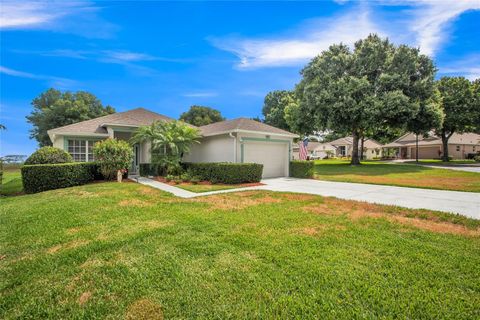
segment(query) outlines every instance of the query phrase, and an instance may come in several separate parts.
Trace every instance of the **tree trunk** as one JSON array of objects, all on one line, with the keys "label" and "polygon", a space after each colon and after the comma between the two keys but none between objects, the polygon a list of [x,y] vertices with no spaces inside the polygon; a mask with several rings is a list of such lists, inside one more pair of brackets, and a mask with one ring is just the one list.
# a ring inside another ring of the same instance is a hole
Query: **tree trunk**
[{"label": "tree trunk", "polygon": [[363,135],[361,139],[360,152],[360,160],[362,160],[363,162],[364,158],[364,144],[365,138]]},{"label": "tree trunk", "polygon": [[443,148],[442,161],[447,162],[449,161],[448,148],[448,141],[451,136],[453,133],[446,135],[446,133],[442,131],[442,133],[441,135]]},{"label": "tree trunk", "polygon": [[416,161],[418,164],[419,160],[418,151],[419,150],[418,145],[418,134],[416,134]]},{"label": "tree trunk", "polygon": [[352,152],[351,165],[358,165],[360,164],[359,155],[359,135],[357,131],[353,131],[353,141]]}]

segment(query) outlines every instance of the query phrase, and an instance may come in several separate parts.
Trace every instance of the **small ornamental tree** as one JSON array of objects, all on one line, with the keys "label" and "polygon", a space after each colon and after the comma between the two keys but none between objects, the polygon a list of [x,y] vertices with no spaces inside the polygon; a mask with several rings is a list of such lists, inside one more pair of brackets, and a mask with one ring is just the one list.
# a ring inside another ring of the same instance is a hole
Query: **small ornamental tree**
[{"label": "small ornamental tree", "polygon": [[47,146],[39,149],[32,154],[25,162],[26,165],[43,164],[49,164],[64,163],[73,162],[71,155],[65,151],[61,149],[49,146]]},{"label": "small ornamental tree", "polygon": [[106,139],[95,144],[93,150],[96,160],[100,167],[100,171],[106,179],[113,179],[117,176],[118,177],[125,172],[131,164],[133,157],[133,151],[131,145],[125,141],[114,139]]}]

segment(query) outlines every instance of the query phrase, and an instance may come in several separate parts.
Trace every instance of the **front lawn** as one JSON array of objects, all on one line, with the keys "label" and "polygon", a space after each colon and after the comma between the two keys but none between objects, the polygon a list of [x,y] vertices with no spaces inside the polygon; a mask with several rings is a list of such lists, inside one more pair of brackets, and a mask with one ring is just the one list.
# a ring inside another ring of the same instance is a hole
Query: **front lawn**
[{"label": "front lawn", "polygon": [[222,190],[234,189],[244,187],[241,185],[227,185],[205,184],[186,184],[182,183],[174,186],[193,192],[198,193],[199,193]]},{"label": "front lawn", "polygon": [[351,166],[349,161],[345,160],[320,160],[315,162],[315,177],[321,180],[388,185],[410,187],[476,192],[480,192],[480,173],[468,172],[429,167],[407,164],[390,164],[377,161],[366,161],[358,166]]},{"label": "front lawn", "polygon": [[480,222],[459,216],[360,203],[309,195],[252,191],[182,200],[152,188],[133,183],[97,183],[83,186],[3,199],[0,203],[0,319],[27,318],[154,318],[230,318],[244,319],[257,318],[342,319],[361,318],[439,318],[478,319],[480,315]]},{"label": "front lawn", "polygon": [[11,196],[20,194],[23,192],[23,188],[21,174],[20,169],[16,168],[10,169],[9,167],[8,169],[4,169],[2,182],[0,186],[0,196]]}]

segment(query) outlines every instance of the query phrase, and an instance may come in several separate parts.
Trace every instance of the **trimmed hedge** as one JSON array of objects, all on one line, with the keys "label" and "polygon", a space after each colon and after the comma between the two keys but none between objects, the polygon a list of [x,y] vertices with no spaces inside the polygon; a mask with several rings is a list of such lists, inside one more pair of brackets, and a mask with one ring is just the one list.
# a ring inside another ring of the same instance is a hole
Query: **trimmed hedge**
[{"label": "trimmed hedge", "polygon": [[263,165],[254,163],[227,163],[183,163],[182,165],[192,176],[197,177],[202,180],[206,180],[214,183],[235,184],[244,183],[259,182],[262,177]]},{"label": "trimmed hedge", "polygon": [[21,169],[24,192],[29,193],[35,193],[53,189],[64,188],[73,186],[82,185],[94,180],[103,178],[99,171],[98,164],[91,162],[81,162],[77,163],[48,164],[30,165],[24,165]]},{"label": "trimmed hedge", "polygon": [[291,161],[290,164],[290,175],[291,177],[302,178],[312,178],[314,174],[314,162],[312,161],[302,161],[296,160],[298,161]]},{"label": "trimmed hedge", "polygon": [[70,154],[63,150],[55,147],[50,146],[46,146],[37,150],[25,160],[25,165],[46,164],[69,163],[74,162]]}]

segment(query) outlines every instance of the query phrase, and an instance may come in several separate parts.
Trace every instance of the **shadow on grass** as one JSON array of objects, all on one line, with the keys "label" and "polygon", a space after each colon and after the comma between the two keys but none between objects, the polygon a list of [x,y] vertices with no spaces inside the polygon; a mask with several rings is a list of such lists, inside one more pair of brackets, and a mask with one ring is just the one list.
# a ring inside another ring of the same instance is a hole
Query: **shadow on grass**
[{"label": "shadow on grass", "polygon": [[392,174],[413,173],[425,173],[429,171],[435,170],[435,168],[413,165],[410,164],[406,165],[369,163],[367,162],[357,166],[353,166],[348,163],[342,164],[331,164],[327,163],[323,164],[315,164],[315,173],[319,175],[340,175],[351,174],[363,176],[375,176]]}]

